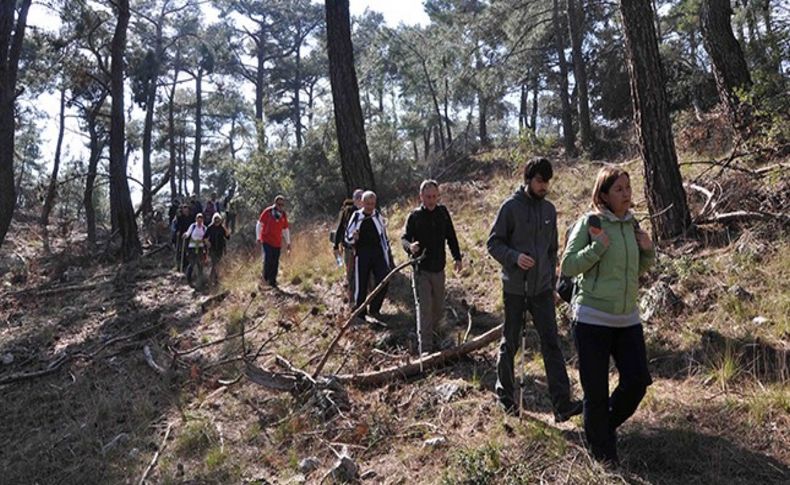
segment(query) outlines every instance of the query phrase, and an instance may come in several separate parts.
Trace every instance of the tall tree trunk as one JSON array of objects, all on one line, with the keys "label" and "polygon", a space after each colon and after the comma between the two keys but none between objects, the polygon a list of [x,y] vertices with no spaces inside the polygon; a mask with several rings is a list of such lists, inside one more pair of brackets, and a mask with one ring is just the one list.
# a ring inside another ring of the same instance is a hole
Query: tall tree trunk
[{"label": "tall tree trunk", "polygon": [[177,156],[176,144],[175,123],[174,113],[175,107],[175,95],[179,71],[176,69],[173,76],[173,82],[170,90],[168,102],[168,133],[169,155],[169,170],[171,171],[170,184],[171,198],[175,198],[177,194],[181,194],[180,190],[177,189],[177,185],[180,181],[180,175],[176,178]]},{"label": "tall tree trunk", "polygon": [[519,130],[519,134],[522,134],[528,126],[527,115],[527,86],[522,83],[520,87],[519,115],[518,122]]},{"label": "tall tree trunk", "polygon": [[479,137],[481,146],[486,147],[489,145],[489,141],[487,129],[488,98],[479,90],[477,94],[478,102],[478,121]]},{"label": "tall tree trunk", "polygon": [[[18,2],[11,0],[4,0],[0,5],[0,248],[10,226],[16,202],[16,195],[14,183],[14,170],[13,166],[15,142],[15,101],[17,94],[17,76],[28,12],[32,0],[22,0]],[[17,12],[15,25],[14,23],[15,11]]]},{"label": "tall tree trunk", "polygon": [[65,129],[65,116],[66,94],[66,89],[63,83],[60,88],[59,121],[59,128],[52,170],[48,187],[40,218],[40,224],[44,233],[44,240],[45,248],[49,251],[49,240],[47,228],[51,211],[53,207],[57,191],[58,176],[61,159],[62,146]]},{"label": "tall tree trunk", "polygon": [[567,0],[567,10],[569,29],[571,41],[574,76],[578,95],[577,101],[579,120],[579,129],[582,146],[587,150],[592,149],[594,142],[594,137],[591,126],[586,68],[583,53],[584,25],[584,17],[583,0]]},{"label": "tall tree trunk", "polygon": [[375,191],[375,182],[367,146],[359,96],[359,89],[354,64],[350,24],[348,0],[326,0],[325,6],[327,33],[327,44],[336,128],[343,177],[348,193],[360,186]]},{"label": "tall tree trunk", "polygon": [[752,84],[750,74],[740,45],[735,38],[731,27],[730,18],[732,11],[729,0],[703,0],[700,13],[704,44],[712,62],[713,71],[720,100],[724,105],[733,126],[743,134],[747,135],[749,120],[749,106],[742,105],[736,93],[739,90],[748,90]]},{"label": "tall tree trunk", "polygon": [[423,160],[427,160],[430,154],[432,128],[429,126],[423,129],[423,145],[424,151],[423,150],[424,157],[423,155]]},{"label": "tall tree trunk", "polygon": [[141,210],[144,219],[153,212],[152,203],[152,173],[151,162],[152,140],[153,122],[159,73],[160,65],[162,54],[162,24],[164,20],[160,18],[160,22],[156,24],[156,34],[154,50],[154,58],[150,67],[151,71],[151,77],[147,80],[145,106],[146,115],[145,113],[143,136],[143,155],[142,160],[143,180]]},{"label": "tall tree trunk", "polygon": [[193,194],[200,198],[201,181],[200,180],[200,162],[202,143],[202,84],[203,70],[199,67],[195,79],[195,94],[196,98],[195,125],[195,142],[192,165],[192,170]]},{"label": "tall tree trunk", "polygon": [[447,142],[448,146],[452,145],[453,140],[452,135],[451,128],[451,124],[449,116],[449,81],[447,77],[445,77],[444,80],[444,123],[446,127],[447,135]]},{"label": "tall tree trunk", "polygon": [[90,137],[89,146],[89,159],[88,168],[83,195],[83,205],[85,213],[88,243],[92,246],[96,244],[96,213],[94,203],[94,191],[98,165],[103,145],[100,141],[96,123],[96,116],[98,108],[96,112],[89,114],[88,128]]},{"label": "tall tree trunk", "polygon": [[654,236],[660,240],[667,240],[685,233],[691,222],[678,164],[669,116],[663,75],[650,0],[621,0],[621,10],[635,123],[641,155],[644,163],[645,185],[645,194],[652,219]]},{"label": "tall tree trunk", "polygon": [[301,61],[301,49],[302,39],[301,24],[299,24],[297,30],[295,40],[295,70],[294,93],[294,121],[295,127],[297,148],[300,149],[303,143],[302,134],[300,92],[302,84]]},{"label": "tall tree trunk", "polygon": [[540,79],[538,74],[536,73],[532,80],[532,107],[530,117],[530,123],[529,125],[533,135],[536,135],[537,124],[538,108],[538,99],[540,84]]},{"label": "tall tree trunk", "polygon": [[575,139],[575,132],[573,127],[571,106],[568,93],[568,74],[567,61],[565,55],[565,26],[560,20],[559,7],[558,0],[553,0],[553,16],[555,48],[557,52],[559,71],[559,82],[558,93],[561,103],[562,114],[563,144],[566,155],[571,157],[576,156]]},{"label": "tall tree trunk", "polygon": [[256,55],[257,63],[255,77],[255,109],[256,129],[258,145],[257,147],[259,154],[265,151],[267,143],[267,137],[265,128],[264,111],[264,100],[266,60],[265,50],[266,46],[265,40],[266,36],[266,28],[261,24],[259,34],[254,40],[256,47]]},{"label": "tall tree trunk", "polygon": [[129,0],[118,0],[117,7],[117,22],[111,45],[111,94],[112,98],[110,144],[110,188],[111,210],[115,218],[122,242],[122,256],[125,261],[136,259],[142,253],[127,178],[127,164],[124,151],[125,139],[124,96],[124,54],[126,46],[127,29],[130,17]]}]

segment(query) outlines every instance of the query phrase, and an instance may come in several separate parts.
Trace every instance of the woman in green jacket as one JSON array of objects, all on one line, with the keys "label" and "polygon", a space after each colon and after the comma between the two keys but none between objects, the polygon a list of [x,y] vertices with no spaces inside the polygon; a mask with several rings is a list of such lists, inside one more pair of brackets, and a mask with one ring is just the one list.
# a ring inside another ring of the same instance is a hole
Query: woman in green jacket
[{"label": "woman in green jacket", "polygon": [[[577,276],[577,290],[572,301],[575,317],[574,333],[578,353],[580,378],[584,394],[584,419],[585,435],[594,457],[602,461],[618,462],[616,446],[616,429],[633,414],[652,381],[648,369],[643,331],[637,306],[638,276],[651,266],[655,258],[653,244],[648,234],[640,229],[631,211],[631,187],[628,173],[614,166],[606,166],[599,171],[592,196],[593,211],[580,219],[572,229],[561,265],[562,273],[568,276]],[[610,354],[613,358],[620,377],[617,387],[609,396],[608,381]]]}]

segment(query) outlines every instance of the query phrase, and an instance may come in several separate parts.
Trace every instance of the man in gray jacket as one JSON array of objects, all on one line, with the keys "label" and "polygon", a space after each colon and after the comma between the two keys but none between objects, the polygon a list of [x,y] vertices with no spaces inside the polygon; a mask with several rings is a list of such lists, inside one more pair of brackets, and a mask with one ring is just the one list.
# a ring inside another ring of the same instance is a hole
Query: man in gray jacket
[{"label": "man in gray jacket", "polygon": [[487,244],[488,251],[502,266],[505,320],[498,358],[496,391],[501,404],[508,413],[515,414],[519,408],[514,397],[514,373],[513,366],[519,338],[525,326],[525,312],[529,311],[540,338],[540,345],[556,422],[562,422],[582,412],[581,401],[571,401],[570,385],[558,337],[555,310],[555,288],[558,246],[558,238],[556,209],[545,197],[553,171],[550,163],[545,157],[529,160],[524,169],[524,184],[502,204],[490,233]]}]

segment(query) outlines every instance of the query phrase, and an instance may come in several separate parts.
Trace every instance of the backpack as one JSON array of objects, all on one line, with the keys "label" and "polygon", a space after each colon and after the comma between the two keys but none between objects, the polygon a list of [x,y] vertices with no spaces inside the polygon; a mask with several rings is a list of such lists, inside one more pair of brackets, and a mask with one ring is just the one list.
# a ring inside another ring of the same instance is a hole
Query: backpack
[{"label": "backpack", "polygon": [[[558,278],[555,289],[563,301],[570,304],[574,296],[578,290],[578,284],[577,280],[578,276],[572,277],[561,273]],[[569,237],[572,230],[576,225],[582,221],[582,218],[588,218],[588,220],[599,217],[591,213],[589,216],[585,215],[567,228],[565,234],[565,245],[563,251],[563,255],[567,250],[569,243]],[[589,232],[588,234],[588,244],[589,242]]]}]

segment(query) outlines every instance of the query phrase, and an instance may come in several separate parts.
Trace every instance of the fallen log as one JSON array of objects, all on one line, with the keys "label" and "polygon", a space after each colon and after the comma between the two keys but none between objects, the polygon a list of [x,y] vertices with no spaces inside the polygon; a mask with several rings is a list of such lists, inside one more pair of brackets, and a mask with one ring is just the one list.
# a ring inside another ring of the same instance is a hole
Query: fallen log
[{"label": "fallen log", "polygon": [[502,324],[467,342],[455,347],[431,354],[406,364],[376,371],[357,374],[348,374],[336,376],[338,382],[351,384],[357,386],[374,386],[384,384],[397,379],[404,379],[419,374],[421,369],[438,368],[469,353],[480,349],[501,338],[502,332]]}]

